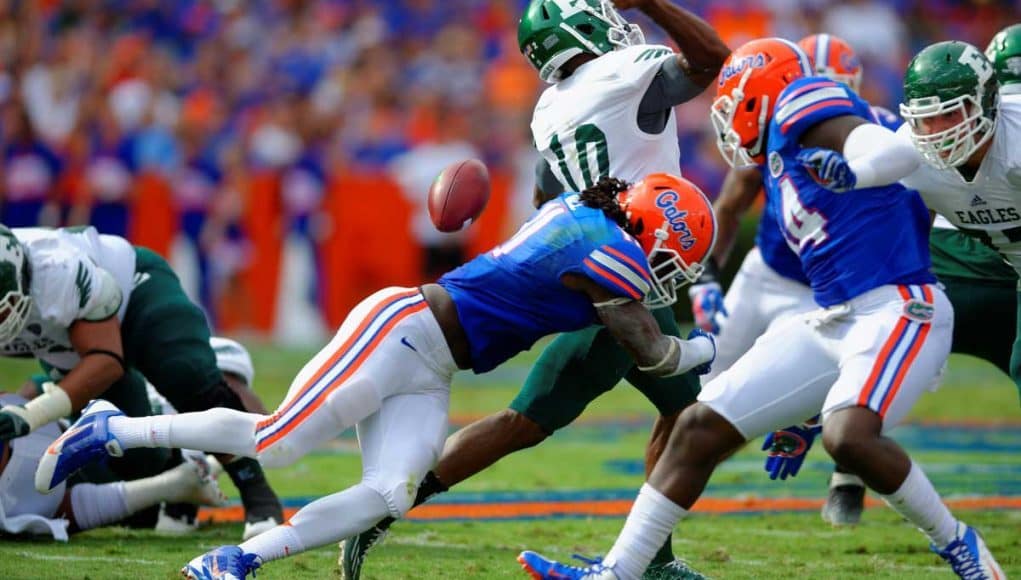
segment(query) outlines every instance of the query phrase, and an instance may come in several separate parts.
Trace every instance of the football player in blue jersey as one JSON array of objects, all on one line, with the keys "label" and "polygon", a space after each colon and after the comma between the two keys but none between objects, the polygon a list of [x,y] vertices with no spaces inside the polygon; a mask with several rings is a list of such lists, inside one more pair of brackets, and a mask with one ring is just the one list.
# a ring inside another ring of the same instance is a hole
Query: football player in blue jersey
[{"label": "football player in blue jersey", "polygon": [[655,376],[674,376],[688,371],[705,372],[716,353],[712,339],[697,329],[687,341],[663,334],[648,308],[673,304],[678,283],[695,280],[713,243],[715,224],[709,201],[694,184],[667,174],[652,174],[630,188],[622,181],[607,178],[581,193],[569,193],[547,203],[506,242],[422,288],[386,288],[356,306],[331,342],[297,374],[283,403],[270,416],[224,409],[147,418],[129,418],[105,401],[93,401],[76,424],[48,448],[37,471],[36,488],[50,490],[85,463],[135,447],[183,447],[255,457],[268,466],[287,465],[347,428],[356,425],[363,456],[363,476],[360,483],[303,507],[291,520],[237,546],[223,546],[193,560],[181,571],[192,578],[242,578],[263,563],[330,543],[363,531],[385,516],[400,517],[411,507],[420,478],[438,459],[446,436],[450,380],[457,369],[486,373],[546,335],[579,329],[601,321],[632,356],[641,370]]},{"label": "football player in blue jersey", "polygon": [[[738,362],[704,387],[697,403],[685,410],[677,421],[665,451],[638,496],[621,533],[607,557],[583,568],[564,565],[527,551],[518,560],[536,578],[634,579],[640,576],[658,546],[694,504],[718,464],[747,441],[818,414],[824,426],[823,445],[837,462],[857,474],[893,508],[923,531],[935,551],[963,578],[1002,579],[1003,573],[978,533],[952,516],[919,466],[885,433],[903,418],[919,396],[936,381],[951,347],[953,309],[929,270],[928,211],[917,192],[892,183],[917,168],[921,160],[909,144],[875,122],[869,105],[845,85],[813,74],[808,58],[798,46],[783,39],[759,39],[736,49],[722,70],[711,115],[721,153],[732,166],[766,164],[767,210],[772,212],[788,244],[797,253],[819,308],[794,317],[767,332]],[[785,437],[791,455],[805,452],[817,429],[794,427]]]}]

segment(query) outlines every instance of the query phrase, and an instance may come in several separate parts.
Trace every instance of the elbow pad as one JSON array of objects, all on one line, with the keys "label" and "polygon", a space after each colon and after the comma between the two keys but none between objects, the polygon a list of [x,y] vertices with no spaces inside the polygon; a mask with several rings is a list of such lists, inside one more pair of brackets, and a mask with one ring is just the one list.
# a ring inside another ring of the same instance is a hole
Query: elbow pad
[{"label": "elbow pad", "polygon": [[921,163],[921,156],[910,142],[882,126],[870,122],[856,127],[848,134],[843,147],[843,154],[857,179],[855,188],[862,189],[892,184],[914,173]]}]

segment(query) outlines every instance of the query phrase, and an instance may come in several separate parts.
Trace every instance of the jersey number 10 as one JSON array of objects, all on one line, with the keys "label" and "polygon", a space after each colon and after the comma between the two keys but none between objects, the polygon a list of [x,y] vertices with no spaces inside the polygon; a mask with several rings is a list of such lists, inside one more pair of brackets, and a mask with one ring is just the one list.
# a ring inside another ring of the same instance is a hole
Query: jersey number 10
[{"label": "jersey number 10", "polygon": [[[595,124],[583,124],[576,128],[573,135],[574,151],[566,151],[558,135],[552,137],[549,147],[556,157],[561,181],[572,191],[580,191],[594,185],[600,178],[609,175],[609,157],[607,141],[604,133]],[[580,175],[582,186],[580,190],[572,172],[572,168],[580,168]],[[590,156],[595,157],[596,171],[594,177],[590,165]]]}]

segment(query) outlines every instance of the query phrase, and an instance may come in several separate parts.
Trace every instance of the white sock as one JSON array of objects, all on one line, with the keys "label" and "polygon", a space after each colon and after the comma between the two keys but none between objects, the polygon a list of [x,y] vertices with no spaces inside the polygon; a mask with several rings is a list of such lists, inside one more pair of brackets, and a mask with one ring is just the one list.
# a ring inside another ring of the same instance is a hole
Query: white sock
[{"label": "white sock", "polygon": [[109,421],[109,429],[125,449],[140,447],[163,447],[195,449],[210,452],[255,457],[255,431],[257,423],[267,416],[224,408],[213,408],[206,411],[147,417],[112,417]]},{"label": "white sock", "polygon": [[305,551],[307,547],[303,544],[293,528],[288,522],[268,530],[244,542],[239,546],[244,553],[255,553],[260,557],[263,563],[289,556]]},{"label": "white sock", "polygon": [[613,547],[604,559],[605,565],[614,567],[614,571],[620,580],[631,580],[640,578],[678,522],[687,515],[688,511],[674,503],[646,482],[642,487],[631,509],[624,526]]},{"label": "white sock", "polygon": [[108,426],[109,430],[117,439],[123,448],[127,449],[139,447],[169,447],[170,420],[172,415],[157,415],[145,417],[128,417],[116,416],[109,419]]},{"label": "white sock", "polygon": [[131,481],[124,482],[124,500],[131,514],[163,502],[173,503],[194,501],[196,481],[198,477],[190,464],[184,463],[158,475]]},{"label": "white sock", "polygon": [[366,530],[382,518],[391,515],[386,503],[380,494],[364,484],[360,483],[343,491],[319,499],[303,507],[286,523],[248,540],[240,545],[244,553],[256,553],[266,562],[325,545],[331,544]]},{"label": "white sock", "polygon": [[898,489],[890,495],[881,496],[890,507],[917,526],[937,548],[943,549],[956,538],[957,522],[932,485],[918,465],[913,462],[907,477]]},{"label": "white sock", "polygon": [[131,514],[125,499],[124,482],[116,482],[107,484],[98,484],[84,483],[76,485],[71,488],[71,510],[74,516],[74,520],[80,530],[87,530],[115,522]]}]

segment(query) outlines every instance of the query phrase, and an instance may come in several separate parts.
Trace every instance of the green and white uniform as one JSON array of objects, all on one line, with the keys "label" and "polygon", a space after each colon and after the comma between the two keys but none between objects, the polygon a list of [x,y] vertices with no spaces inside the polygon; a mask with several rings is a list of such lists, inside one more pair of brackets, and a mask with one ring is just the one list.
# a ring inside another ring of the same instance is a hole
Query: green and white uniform
[{"label": "green and white uniform", "polygon": [[[147,378],[178,410],[195,411],[231,402],[223,394],[228,391],[209,343],[210,334],[204,314],[185,294],[176,275],[162,258],[146,248],[135,247],[121,237],[100,234],[92,227],[58,229],[25,228],[12,231],[27,253],[29,290],[33,302],[26,322],[17,337],[0,347],[0,356],[34,356],[55,382],[61,379],[81,360],[70,341],[69,329],[77,320],[98,321],[117,316],[120,322],[124,363],[128,371],[102,394],[131,417],[151,415],[145,384]],[[110,464],[120,478],[130,479],[156,474],[166,469],[171,452],[161,449],[137,449]]]},{"label": "green and white uniform", "polygon": [[[532,120],[533,139],[544,159],[537,173],[541,189],[547,194],[587,188],[606,175],[635,183],[650,173],[663,172],[680,175],[680,157],[673,106],[696,96],[703,89],[691,83],[677,65],[676,53],[664,46],[642,44],[614,50],[582,65],[568,77],[547,89],[539,99]],[[669,378],[654,378],[638,371],[629,355],[601,325],[558,336],[540,356],[510,408],[539,424],[549,434],[573,422],[589,403],[625,378],[642,393],[663,416],[673,415],[694,401],[701,387],[698,378],[691,373]],[[663,334],[678,336],[680,332],[670,308],[662,308],[652,311]]]},{"label": "green and white uniform", "polygon": [[12,230],[27,251],[33,303],[27,322],[19,335],[10,342],[0,346],[0,355],[11,356],[30,354],[58,372],[50,377],[57,380],[81,360],[71,344],[68,334],[69,327],[78,319],[97,321],[116,315],[122,320],[126,311],[135,271],[135,250],[124,238],[99,234],[93,227],[68,229],[18,228]]},{"label": "green and white uniform", "polygon": [[580,191],[593,185],[601,176],[610,176],[632,182],[652,173],[665,172],[679,175],[679,150],[677,130],[672,109],[665,109],[668,115],[664,129],[656,134],[643,131],[638,122],[640,103],[666,60],[676,59],[676,55],[669,47],[657,45],[637,45],[610,52],[581,66],[568,78],[546,89],[540,97],[535,108],[531,125],[534,144],[566,191]]},{"label": "green and white uniform", "polygon": [[[1006,95],[1001,98],[995,120],[995,127],[990,146],[977,173],[971,181],[966,181],[957,170],[936,168],[927,164],[902,181],[907,187],[919,190],[927,206],[963,232],[970,234],[995,251],[1017,272],[1021,272],[1021,150],[1015,146],[1021,139],[1021,95]],[[1021,327],[1021,319],[1016,319],[1010,370],[1011,377],[1021,390],[1021,343],[1018,339],[1018,331]],[[911,128],[906,123],[897,133],[908,139]],[[998,314],[984,308],[982,316],[991,321]],[[969,268],[956,268],[956,272],[963,278],[969,274]],[[1015,300],[1021,300],[1021,293],[1016,293]],[[986,257],[982,262],[988,266],[990,262]]]},{"label": "green and white uniform", "polygon": [[957,229],[938,214],[929,237],[933,270],[954,307],[954,328],[952,352],[972,355],[989,361],[1009,376],[1012,345],[1015,337],[1015,323],[1017,308],[1016,288],[1018,277],[1013,268],[996,252],[983,244],[977,239]]}]

